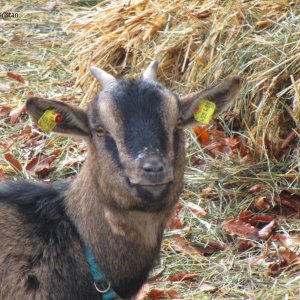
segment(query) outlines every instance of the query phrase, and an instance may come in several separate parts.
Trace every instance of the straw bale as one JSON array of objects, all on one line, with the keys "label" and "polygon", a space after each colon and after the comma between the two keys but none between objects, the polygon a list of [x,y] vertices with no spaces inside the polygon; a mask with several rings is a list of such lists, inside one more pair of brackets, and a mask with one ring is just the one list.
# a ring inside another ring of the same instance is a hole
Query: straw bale
[{"label": "straw bale", "polygon": [[106,1],[99,4],[82,18],[73,20],[67,25],[67,30],[78,30],[78,34],[71,41],[71,53],[75,53],[76,57],[70,67],[77,71],[76,85],[84,88],[85,92],[84,102],[91,98],[97,86],[94,79],[89,74],[89,65],[95,65],[118,77],[127,77],[138,76],[151,60],[156,59],[160,61],[158,76],[159,80],[180,94],[188,93],[199,89],[232,74],[241,75],[245,80],[244,89],[234,108],[242,130],[248,131],[249,143],[257,144],[259,138],[277,143],[286,138],[286,124],[299,135],[300,105],[299,99],[300,77],[300,6],[298,1],[215,1],[205,0],[201,1],[169,0],[153,1],[142,0],[138,1]]}]

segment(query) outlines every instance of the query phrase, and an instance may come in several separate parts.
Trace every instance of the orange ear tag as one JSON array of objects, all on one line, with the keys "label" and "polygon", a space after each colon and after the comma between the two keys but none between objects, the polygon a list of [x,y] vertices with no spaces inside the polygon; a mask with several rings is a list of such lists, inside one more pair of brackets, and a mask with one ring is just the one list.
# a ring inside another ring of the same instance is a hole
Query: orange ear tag
[{"label": "orange ear tag", "polygon": [[199,105],[197,109],[194,114],[194,119],[202,124],[206,124],[205,125],[209,124],[210,121],[214,113],[216,108],[216,104],[215,103],[205,99],[204,99],[199,102]]},{"label": "orange ear tag", "polygon": [[49,133],[55,128],[57,124],[61,122],[63,118],[61,114],[58,113],[54,110],[46,110],[38,121],[38,125],[47,133]]}]

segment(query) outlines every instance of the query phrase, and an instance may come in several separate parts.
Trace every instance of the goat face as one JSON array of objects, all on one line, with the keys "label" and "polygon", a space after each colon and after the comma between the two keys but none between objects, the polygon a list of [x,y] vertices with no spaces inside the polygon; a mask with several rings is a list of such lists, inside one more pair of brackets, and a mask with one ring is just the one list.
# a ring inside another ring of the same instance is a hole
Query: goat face
[{"label": "goat face", "polygon": [[79,135],[85,138],[90,146],[89,165],[93,170],[91,176],[93,180],[97,180],[101,190],[107,190],[111,193],[115,193],[116,187],[120,186],[128,205],[122,204],[122,207],[143,207],[150,211],[161,209],[169,200],[168,194],[173,194],[172,198],[178,197],[183,175],[184,163],[184,146],[183,127],[194,123],[194,113],[201,99],[207,99],[217,104],[215,113],[219,113],[234,97],[240,85],[240,81],[238,77],[229,78],[219,85],[181,98],[177,96],[156,81],[156,74],[157,62],[152,62],[145,72],[143,78],[136,80],[117,80],[102,70],[92,67],[91,71],[102,85],[103,89],[90,104],[87,112],[61,102],[37,98],[30,98],[27,102],[27,109],[34,119],[38,121],[45,110],[54,109],[63,116],[62,121],[55,127],[54,131],[64,133]]},{"label": "goat face", "polygon": [[88,112],[93,142],[99,155],[103,155],[103,151],[107,151],[106,156],[111,156],[115,164],[121,168],[128,185],[139,190],[146,190],[154,195],[154,198],[160,194],[174,180],[174,153],[178,153],[178,140],[174,146],[174,136],[179,134],[176,125],[179,115],[179,102],[177,97],[159,84],[154,82],[143,80],[133,80],[129,81],[118,81],[110,91],[104,91],[99,94],[91,105]]}]

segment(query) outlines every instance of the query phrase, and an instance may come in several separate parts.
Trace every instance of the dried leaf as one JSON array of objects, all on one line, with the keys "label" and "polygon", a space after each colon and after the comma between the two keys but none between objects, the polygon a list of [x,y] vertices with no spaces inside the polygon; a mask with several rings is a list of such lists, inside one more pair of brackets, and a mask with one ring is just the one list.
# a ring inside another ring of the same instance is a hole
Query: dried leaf
[{"label": "dried leaf", "polygon": [[190,273],[186,271],[182,271],[182,272],[177,273],[169,276],[169,280],[172,282],[180,281],[191,280],[197,277],[199,277],[199,274],[197,273]]},{"label": "dried leaf", "polygon": [[202,260],[203,255],[205,252],[201,249],[198,247],[194,246],[190,244],[180,236],[176,236],[173,238],[172,247],[175,251],[179,252],[196,257],[201,258]]},{"label": "dried leaf", "polygon": [[254,209],[255,209],[259,211],[264,211],[268,210],[272,208],[272,201],[270,197],[268,196],[263,196],[255,200],[254,205],[253,203]]},{"label": "dried leaf", "polygon": [[167,229],[170,230],[174,230],[181,229],[183,228],[182,215],[182,205],[178,203],[175,209],[174,215],[169,221],[167,225]]},{"label": "dried leaf", "polygon": [[247,210],[249,211],[242,211],[239,216],[239,219],[244,222],[248,223],[251,225],[256,226],[260,224],[268,223],[272,221],[277,218],[273,215],[263,214],[255,214],[251,211]]},{"label": "dried leaf", "polygon": [[212,293],[217,291],[219,289],[216,287],[211,285],[204,282],[203,281],[200,285],[200,289],[198,286],[198,289],[202,292],[208,292]]},{"label": "dried leaf", "polygon": [[281,205],[288,206],[286,207],[290,208],[295,211],[298,212],[300,211],[300,195],[297,194],[292,191],[288,190],[284,190],[280,192],[279,198],[275,199],[275,201]]},{"label": "dried leaf", "polygon": [[13,157],[11,153],[8,153],[4,154],[5,159],[8,161],[13,168],[21,172],[22,170],[22,166],[20,162],[16,159]]},{"label": "dried leaf", "polygon": [[172,299],[178,299],[179,297],[177,293],[174,289],[163,289],[165,290],[159,289],[153,289],[148,292],[147,297],[148,298],[151,300],[155,300]]},{"label": "dried leaf", "polygon": [[188,202],[187,205],[195,216],[198,217],[202,217],[206,215],[207,214],[205,210],[198,205],[191,202]]},{"label": "dried leaf", "polygon": [[288,265],[286,261],[281,261],[277,263],[273,263],[269,265],[268,269],[270,270],[268,274],[269,274],[269,276],[273,277],[273,278],[278,276],[287,266]]},{"label": "dried leaf", "polygon": [[246,223],[238,219],[233,219],[223,224],[223,228],[231,235],[236,235],[243,238],[255,240],[258,239],[258,229],[248,223]]},{"label": "dried leaf", "polygon": [[253,186],[249,188],[249,192],[253,193],[257,193],[265,190],[269,187],[265,184],[257,184],[253,185]]},{"label": "dried leaf", "polygon": [[276,220],[272,220],[269,224],[264,227],[258,232],[259,238],[265,240],[269,238],[272,233],[272,231],[276,228],[277,228]]},{"label": "dried leaf", "polygon": [[292,251],[288,248],[282,246],[279,248],[279,252],[280,258],[281,259],[285,260],[288,264],[292,264],[297,262],[300,263],[300,254],[298,254]]},{"label": "dried leaf", "polygon": [[300,245],[300,236],[294,235],[289,236],[277,233],[273,235],[273,238],[279,241],[279,242],[282,246],[290,249],[293,250],[296,248],[298,248]]},{"label": "dried leaf", "polygon": [[171,218],[169,222],[168,221],[167,229],[171,231],[172,230],[182,229],[183,228],[183,224],[181,218],[177,216],[173,216],[175,217]]},{"label": "dried leaf", "polygon": [[280,247],[278,252],[279,254],[279,262],[270,264],[269,267],[269,274],[271,277],[275,277],[279,275],[282,272],[287,269],[289,270],[293,269],[297,269],[297,271],[300,267],[300,255],[294,252],[289,249],[284,247]]},{"label": "dried leaf", "polygon": [[17,108],[12,110],[9,115],[10,117],[10,121],[12,124],[16,123],[17,120],[20,116],[21,115],[26,112],[25,104]]},{"label": "dried leaf", "polygon": [[249,219],[248,223],[254,226],[258,226],[258,225],[267,223],[271,222],[276,219],[276,216],[274,215],[262,214],[258,214]]},{"label": "dried leaf", "polygon": [[209,136],[208,131],[208,127],[205,125],[199,125],[201,126],[194,127],[193,130],[198,140],[201,145],[207,145],[208,143]]},{"label": "dried leaf", "polygon": [[23,76],[13,72],[7,72],[7,76],[19,82],[24,83],[25,83],[25,81],[23,77],[21,77]]},{"label": "dried leaf", "polygon": [[41,178],[45,177],[46,176],[53,171],[54,171],[55,168],[51,167],[50,166],[57,156],[56,155],[52,155],[48,157],[43,156],[35,157],[30,161],[28,163],[26,166],[26,169],[28,173],[32,176],[37,176]]},{"label": "dried leaf", "polygon": [[205,238],[200,238],[199,242],[205,245],[205,248],[203,250],[206,252],[203,254],[212,254],[216,252],[217,251],[221,251],[225,250],[226,247],[227,246],[222,243],[216,240],[208,240]]},{"label": "dried leaf", "polygon": [[256,245],[252,242],[247,240],[239,240],[238,247],[238,251],[241,252],[241,253],[246,251],[254,247]]},{"label": "dried leaf", "polygon": [[12,109],[11,107],[7,106],[0,106],[0,117],[4,117],[8,116]]}]

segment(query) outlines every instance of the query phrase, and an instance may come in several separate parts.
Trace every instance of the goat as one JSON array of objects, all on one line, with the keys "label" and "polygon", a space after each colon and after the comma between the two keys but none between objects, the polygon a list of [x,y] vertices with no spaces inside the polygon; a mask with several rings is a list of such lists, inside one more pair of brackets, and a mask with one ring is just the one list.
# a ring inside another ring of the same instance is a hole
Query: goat
[{"label": "goat", "polygon": [[[80,172],[73,182],[59,181],[48,185],[24,181],[4,182],[0,186],[0,299],[73,299],[129,299],[137,293],[146,280],[155,260],[159,254],[164,228],[173,211],[182,190],[185,163],[184,128],[194,123],[194,113],[203,98],[215,104],[216,115],[229,105],[240,87],[240,79],[236,77],[228,78],[220,84],[184,97],[179,97],[157,81],[156,75],[158,63],[153,61],[145,71],[141,79],[118,80],[104,71],[92,66],[91,71],[102,86],[102,90],[89,105],[87,110],[82,109],[62,102],[35,97],[29,98],[26,103],[26,110],[36,123],[46,111],[53,110],[61,116],[61,121],[55,125],[54,132],[82,137],[88,145],[88,156]],[[109,286],[107,290],[99,292],[100,288],[95,285],[94,265],[88,260],[91,258],[104,275]],[[110,288],[118,295],[110,298],[105,294]]]}]

